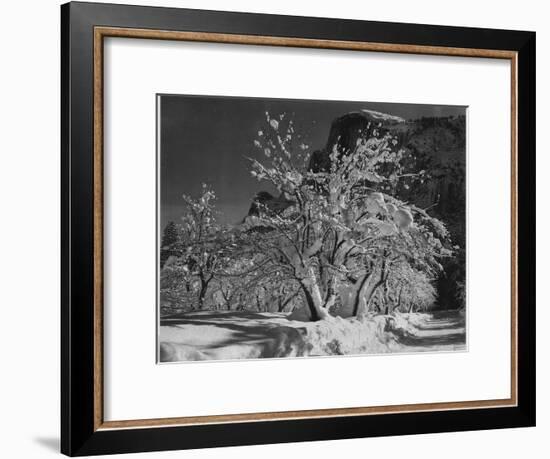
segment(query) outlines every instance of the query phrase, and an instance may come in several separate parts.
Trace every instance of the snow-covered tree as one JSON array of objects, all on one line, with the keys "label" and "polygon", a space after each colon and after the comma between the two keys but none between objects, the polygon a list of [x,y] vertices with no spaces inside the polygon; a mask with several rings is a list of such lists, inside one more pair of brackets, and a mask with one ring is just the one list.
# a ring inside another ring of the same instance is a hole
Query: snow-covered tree
[{"label": "snow-covered tree", "polygon": [[401,178],[399,165],[403,152],[396,149],[397,140],[388,135],[378,135],[376,129],[368,129],[371,135],[360,136],[354,148],[341,152],[337,143],[330,153],[330,167],[328,171],[315,172],[307,169],[308,158],[303,151],[292,152],[293,123],[282,115],[274,118],[266,112],[266,128],[259,132],[255,144],[263,153],[265,161],[252,160],[252,175],[259,180],[268,182],[280,192],[288,203],[288,207],[272,209],[267,205],[260,206],[258,216],[247,218],[248,231],[243,237],[248,247],[254,247],[256,254],[249,259],[254,269],[262,269],[267,272],[276,272],[299,287],[307,305],[312,320],[327,319],[337,302],[345,304],[356,317],[367,313],[370,299],[377,289],[384,284],[394,266],[399,263],[408,262],[417,269],[429,272],[440,267],[437,258],[450,254],[440,241],[448,236],[444,225],[423,211],[388,194],[384,190],[392,189]]},{"label": "snow-covered tree", "polygon": [[180,235],[176,224],[171,220],[164,229],[161,243],[160,252],[160,266],[162,270],[166,262],[170,256],[177,254],[178,246],[180,242]]},{"label": "snow-covered tree", "polygon": [[380,313],[389,314],[396,310],[403,312],[408,312],[425,311],[433,308],[437,299],[436,289],[433,284],[433,278],[429,276],[426,272],[413,268],[409,262],[403,262],[394,266],[383,284],[380,297],[382,301],[376,305]]},{"label": "snow-covered tree", "polygon": [[180,224],[176,226],[179,236],[176,246],[171,248],[175,256],[164,267],[163,274],[164,286],[168,289],[176,290],[184,294],[184,299],[188,301],[188,292],[195,295],[197,309],[203,309],[209,286],[213,280],[217,270],[229,261],[228,254],[230,249],[227,245],[228,234],[227,230],[217,223],[214,204],[216,197],[214,191],[203,183],[200,195],[196,198],[184,194],[185,212]]}]

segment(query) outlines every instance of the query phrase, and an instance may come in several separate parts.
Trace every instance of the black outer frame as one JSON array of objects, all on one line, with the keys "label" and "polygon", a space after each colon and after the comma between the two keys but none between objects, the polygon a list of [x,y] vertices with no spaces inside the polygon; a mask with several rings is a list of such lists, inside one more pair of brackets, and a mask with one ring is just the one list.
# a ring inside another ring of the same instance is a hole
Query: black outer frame
[{"label": "black outer frame", "polygon": [[[531,32],[284,16],[167,8],[72,2],[61,6],[61,295],[61,452],[73,456],[322,440],[531,426],[535,426],[535,33]],[[518,292],[518,403],[517,407],[471,409],[425,412],[169,427],[94,431],[93,313],[93,26],[100,26],[272,36],[517,51],[518,119],[517,133],[518,151]]]}]

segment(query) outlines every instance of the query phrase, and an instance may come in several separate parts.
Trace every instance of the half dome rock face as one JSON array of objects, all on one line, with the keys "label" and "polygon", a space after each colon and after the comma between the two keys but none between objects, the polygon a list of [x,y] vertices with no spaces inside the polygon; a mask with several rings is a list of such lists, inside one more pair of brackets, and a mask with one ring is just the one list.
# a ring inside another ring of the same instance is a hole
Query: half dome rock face
[{"label": "half dome rock face", "polygon": [[373,127],[373,123],[368,117],[361,113],[350,113],[338,118],[332,123],[325,151],[329,152],[333,151],[334,146],[337,145],[339,151],[344,152],[352,151],[357,146],[357,140],[361,137],[369,134]]},{"label": "half dome rock face", "polygon": [[355,112],[351,112],[339,117],[332,122],[327,142],[324,149],[315,151],[312,155],[310,160],[309,169],[314,172],[327,171],[330,166],[329,155],[337,145],[338,151],[345,153],[351,151],[356,147],[358,139],[362,137],[370,137],[376,129],[379,134],[383,135],[390,131],[390,128],[406,124],[406,120],[402,118],[395,116],[371,110],[363,110]]},{"label": "half dome rock face", "polygon": [[[429,117],[407,120],[401,117],[372,110],[362,109],[341,115],[332,121],[325,146],[311,153],[307,169],[313,172],[327,172],[331,165],[330,155],[336,146],[338,151],[345,155],[356,147],[358,140],[363,137],[391,135],[397,140],[396,148],[403,149],[409,167],[416,171],[427,170],[432,178],[412,187],[398,189],[399,197],[420,207],[432,207],[437,216],[443,216],[456,211],[462,211],[465,201],[465,116]],[[258,216],[258,211],[264,206],[273,211],[282,212],[293,203],[282,194],[278,197],[263,191],[256,195],[250,207],[248,216]],[[399,226],[406,228],[411,224],[409,216],[399,213],[396,217],[399,221]],[[375,210],[385,211],[384,205],[374,200],[368,204]],[[387,209],[392,216],[398,209],[391,206]]]},{"label": "half dome rock face", "polygon": [[376,129],[378,137],[389,133],[397,139],[396,147],[405,149],[409,164],[415,163],[416,170],[429,169],[432,179],[421,187],[404,193],[402,198],[425,208],[437,202],[439,211],[454,211],[457,204],[461,207],[465,199],[464,165],[465,161],[465,116],[433,117],[409,120],[396,116],[371,110],[361,110],[342,115],[332,122],[327,142],[324,148],[314,151],[311,156],[308,169],[313,172],[325,172],[329,170],[331,162],[330,155],[335,145],[344,154],[354,149],[359,138],[373,136]]},{"label": "half dome rock face", "polygon": [[263,211],[268,210],[277,213],[281,213],[291,205],[292,201],[288,200],[282,192],[279,196],[274,196],[270,193],[266,191],[261,191],[257,193],[252,202],[248,212],[248,216],[259,216]]},{"label": "half dome rock face", "polygon": [[398,116],[391,115],[384,113],[372,110],[362,109],[361,113],[375,120],[380,121],[386,123],[403,123],[407,121],[405,119]]},{"label": "half dome rock face", "polygon": [[315,172],[325,172],[329,170],[331,162],[328,154],[323,150],[315,150],[311,155],[308,167],[308,170]]},{"label": "half dome rock face", "polygon": [[267,206],[276,198],[267,191],[259,191],[253,199],[248,213],[249,216],[255,216],[259,215],[260,211],[263,206]]}]

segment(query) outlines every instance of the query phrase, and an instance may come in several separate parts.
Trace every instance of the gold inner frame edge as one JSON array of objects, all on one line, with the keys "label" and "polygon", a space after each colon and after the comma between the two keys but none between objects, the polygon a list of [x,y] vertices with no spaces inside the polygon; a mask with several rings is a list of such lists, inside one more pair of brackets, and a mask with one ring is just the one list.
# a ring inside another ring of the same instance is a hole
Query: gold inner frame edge
[{"label": "gold inner frame edge", "polygon": [[[517,405],[517,196],[517,69],[518,53],[513,51],[417,45],[379,43],[233,34],[105,27],[95,26],[94,31],[94,62],[93,69],[94,91],[93,99],[94,121],[93,171],[94,189],[94,288],[94,431],[102,430],[229,423],[270,421],[384,414],[483,408],[512,407]],[[104,67],[103,50],[105,37],[166,40],[231,44],[292,47],[411,54],[503,59],[510,60],[511,68],[511,265],[511,396],[507,399],[464,401],[310,410],[235,414],[104,421],[103,312],[103,157],[104,153],[103,132],[103,91]]]}]

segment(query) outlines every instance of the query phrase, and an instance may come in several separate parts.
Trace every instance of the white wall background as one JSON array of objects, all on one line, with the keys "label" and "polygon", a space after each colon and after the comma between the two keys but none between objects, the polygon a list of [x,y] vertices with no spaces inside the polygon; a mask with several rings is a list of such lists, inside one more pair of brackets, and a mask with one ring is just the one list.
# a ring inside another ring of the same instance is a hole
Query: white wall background
[{"label": "white wall background", "polygon": [[[59,124],[59,2],[54,0],[29,0],[25,2],[6,2],[2,7],[0,34],[2,65],[0,73],[0,207],[2,214],[0,229],[0,456],[8,458],[33,458],[56,457],[59,440]],[[379,457],[438,458],[481,457],[488,454],[503,459],[527,455],[533,458],[546,457],[550,422],[548,388],[550,381],[547,355],[550,339],[542,328],[550,319],[550,311],[542,298],[538,298],[538,428],[444,434],[233,448],[180,452],[155,453],[160,457],[245,459],[250,458],[308,457],[325,458],[337,456],[349,458]],[[452,3],[430,0],[379,2],[282,0],[266,3],[249,0],[134,1],[138,4],[348,18],[374,20],[536,30],[538,43],[538,126],[546,126],[550,121],[547,114],[548,88],[544,83],[550,80],[550,66],[547,56],[550,49],[550,33],[545,2],[534,0],[513,1],[507,0],[494,1],[464,0]],[[550,159],[543,148],[543,130],[539,128],[538,154],[539,235],[538,278],[543,281],[549,273],[544,260],[550,255],[548,243],[543,240],[543,232],[550,220],[543,212],[550,190],[544,173],[550,167]],[[153,457],[152,453],[135,456]]]}]

